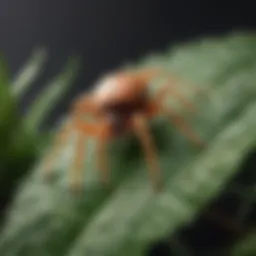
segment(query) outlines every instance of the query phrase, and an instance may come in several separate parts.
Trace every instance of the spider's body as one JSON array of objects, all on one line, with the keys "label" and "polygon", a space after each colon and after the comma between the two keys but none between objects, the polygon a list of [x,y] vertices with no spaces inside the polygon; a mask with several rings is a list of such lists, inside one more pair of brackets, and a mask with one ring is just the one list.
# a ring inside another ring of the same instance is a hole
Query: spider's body
[{"label": "spider's body", "polygon": [[[169,76],[170,84],[162,88],[154,97],[149,97],[149,84],[150,80],[158,75],[162,71],[154,69],[140,70],[142,71],[118,72],[109,74],[100,79],[96,84],[92,91],[83,95],[74,101],[71,108],[71,118],[69,122],[62,133],[60,133],[58,145],[64,141],[64,139],[70,130],[76,130],[81,136],[77,147],[77,151],[74,168],[74,175],[71,180],[73,188],[81,188],[81,177],[80,173],[84,150],[83,137],[90,136],[96,137],[98,141],[97,155],[99,168],[102,174],[102,181],[106,183],[109,177],[107,169],[106,156],[106,145],[108,141],[117,136],[123,136],[127,132],[134,132],[141,142],[144,149],[147,162],[152,175],[152,179],[156,188],[160,186],[160,171],[158,166],[155,146],[148,127],[148,122],[153,117],[160,114],[165,114],[172,119],[179,128],[189,136],[192,141],[201,145],[200,139],[191,131],[182,118],[171,110],[166,108],[163,103],[164,99],[170,92],[185,105],[190,108],[194,108],[192,104],[184,99],[182,95],[178,93],[175,87],[175,82],[178,82]],[[88,114],[94,117],[94,122],[86,121],[82,118]]]},{"label": "spider's body", "polygon": [[107,118],[111,125],[112,135],[114,136],[123,134],[127,130],[129,130],[129,125],[133,114],[140,111],[144,112],[147,105],[147,87],[145,83],[139,79],[132,78],[128,75],[120,74],[114,74],[108,75],[99,81],[96,86],[91,95],[91,98],[99,112],[101,114]]}]

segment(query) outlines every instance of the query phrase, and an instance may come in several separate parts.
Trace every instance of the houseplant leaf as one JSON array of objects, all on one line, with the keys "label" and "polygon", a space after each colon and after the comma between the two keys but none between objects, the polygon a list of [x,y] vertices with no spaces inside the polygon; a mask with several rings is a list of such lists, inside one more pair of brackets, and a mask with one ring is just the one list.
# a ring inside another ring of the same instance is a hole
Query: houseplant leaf
[{"label": "houseplant leaf", "polygon": [[56,104],[57,101],[62,98],[67,91],[73,83],[77,75],[79,64],[78,58],[72,58],[68,60],[66,65],[59,75],[57,76],[45,86],[44,90],[41,93],[30,107],[25,117],[24,121],[26,126],[30,131],[35,132],[39,127],[42,123],[44,119],[49,113]]},{"label": "houseplant leaf", "polygon": [[18,73],[13,80],[12,85],[12,92],[15,96],[20,97],[33,85],[33,83],[38,77],[42,71],[47,57],[47,53],[45,49],[41,48],[40,49],[36,49],[32,54],[28,61],[22,68]]}]

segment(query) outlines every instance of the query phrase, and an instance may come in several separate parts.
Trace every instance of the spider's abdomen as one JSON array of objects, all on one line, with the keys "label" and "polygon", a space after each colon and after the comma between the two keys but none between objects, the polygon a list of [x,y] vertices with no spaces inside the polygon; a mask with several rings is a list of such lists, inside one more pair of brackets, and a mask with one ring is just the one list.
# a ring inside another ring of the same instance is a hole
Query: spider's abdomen
[{"label": "spider's abdomen", "polygon": [[134,78],[135,77],[128,76],[121,74],[119,75],[115,74],[113,75],[109,75],[103,78],[98,84],[95,89],[93,93],[94,100],[96,101],[99,106],[106,108],[113,106],[113,105],[118,106],[122,106],[127,106],[131,107],[131,105],[135,105],[143,99],[145,98],[146,92],[145,84],[139,80]]}]

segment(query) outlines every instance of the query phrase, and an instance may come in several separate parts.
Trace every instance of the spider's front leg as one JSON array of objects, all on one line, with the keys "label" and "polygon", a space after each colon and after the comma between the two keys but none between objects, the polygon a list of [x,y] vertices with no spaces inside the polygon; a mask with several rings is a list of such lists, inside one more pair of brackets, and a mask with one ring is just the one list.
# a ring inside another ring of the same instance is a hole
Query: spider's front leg
[{"label": "spider's front leg", "polygon": [[[72,168],[72,173],[70,179],[70,187],[72,191],[76,191],[80,189],[81,185],[81,178],[82,162],[84,155],[84,151],[85,147],[84,142],[85,144],[84,136],[87,134],[84,134],[84,130],[79,126],[77,126],[77,122],[74,121],[74,119],[70,119],[64,126],[57,134],[56,138],[53,144],[52,150],[50,151],[47,159],[46,160],[46,165],[44,169],[44,177],[48,180],[53,177],[52,176],[53,172],[52,165],[54,159],[67,140],[69,135],[73,132],[77,132],[77,141],[75,149],[75,157]],[[91,127],[87,127],[91,130],[93,128]]]},{"label": "spider's front leg", "polygon": [[[190,102],[186,99],[178,89],[182,87],[184,88],[183,84],[184,86],[185,84],[190,91],[191,88],[195,94],[200,95],[204,94],[205,95],[209,93],[209,88],[200,88],[196,87],[196,88],[189,82],[170,71],[165,69],[161,67],[147,67],[149,68],[145,68],[131,72],[132,75],[140,79],[145,83],[147,84],[153,79],[157,78],[162,77],[167,79],[167,82],[159,94],[159,96],[160,98],[167,94],[177,97],[177,98],[180,102],[182,104],[190,110],[195,111],[196,107]],[[160,96],[161,93],[162,96]]]},{"label": "spider's front leg", "polygon": [[82,177],[83,166],[83,162],[85,155],[85,138],[86,134],[82,133],[84,132],[80,130],[77,130],[77,142],[75,146],[75,149],[73,163],[70,170],[69,186],[70,190],[74,193],[79,193],[82,189],[83,180]]},{"label": "spider's front leg", "polygon": [[148,166],[152,182],[154,186],[154,191],[159,191],[162,187],[162,179],[161,172],[158,161],[157,156],[157,151],[152,137],[150,133],[149,127],[147,121],[148,121],[146,115],[142,114],[136,114],[133,118],[133,128],[135,133],[139,139],[142,145],[145,154],[145,158]]},{"label": "spider's front leg", "polygon": [[97,141],[96,140],[97,146],[96,151],[97,163],[97,167],[99,168],[101,175],[101,181],[105,186],[108,182],[108,176],[109,172],[108,171],[107,164],[106,147],[111,133],[110,127],[108,122],[102,118],[97,121],[98,122],[92,123],[87,123],[79,119],[75,120],[74,126],[77,131],[79,135],[78,140],[76,147],[75,158],[73,163],[73,167],[71,168],[70,187],[72,191],[79,192],[82,188],[82,172],[83,170],[82,165],[84,157],[85,151],[84,153],[84,148],[85,144],[84,137],[94,137]]},{"label": "spider's front leg", "polygon": [[156,97],[156,98],[151,101],[148,105],[146,110],[147,114],[149,117],[153,117],[157,115],[163,115],[167,116],[167,117],[171,123],[175,123],[174,124],[183,134],[185,136],[191,141],[195,144],[200,147],[204,147],[206,145],[205,144],[201,139],[193,130],[190,126],[184,119],[184,118],[177,113],[172,109],[165,106],[164,107],[163,101]]},{"label": "spider's front leg", "polygon": [[52,168],[52,164],[54,159],[56,155],[60,150],[65,143],[68,137],[72,130],[72,124],[69,120],[60,130],[57,134],[54,141],[53,146],[46,158],[43,170],[44,172],[43,174],[45,179],[50,180],[52,179],[53,175]]},{"label": "spider's front leg", "polygon": [[204,142],[199,137],[193,130],[190,126],[184,119],[183,117],[182,117],[172,109],[165,106],[164,105],[164,101],[167,96],[171,97],[171,96],[175,95],[180,102],[180,103],[186,107],[194,112],[195,112],[196,108],[195,107],[191,102],[187,101],[179,91],[174,86],[178,84],[176,83],[175,85],[175,80],[173,80],[173,83],[169,83],[164,86],[158,91],[153,103],[154,107],[153,108],[157,109],[157,111],[167,115],[167,116],[171,122],[172,121],[180,130],[183,134],[187,137],[195,144],[201,147],[205,146]]},{"label": "spider's front leg", "polygon": [[205,145],[205,144],[202,140],[192,129],[189,124],[185,121],[183,117],[182,117],[170,108],[166,108],[162,107],[162,113],[166,115],[168,115],[167,116],[171,122],[173,122],[182,133],[195,144],[200,147],[204,147]]},{"label": "spider's front leg", "polygon": [[163,100],[160,98],[155,97],[157,98],[151,103],[151,109],[153,109],[149,111],[153,112],[166,115],[170,122],[174,123],[174,124],[183,134],[185,136],[191,141],[195,144],[200,147],[204,147],[206,145],[205,144],[199,136],[195,133],[191,127],[185,120],[182,116],[175,112],[172,108],[168,108],[163,104]]},{"label": "spider's front leg", "polygon": [[169,82],[169,83],[164,85],[158,92],[156,96],[156,100],[159,102],[163,102],[167,96],[175,97],[180,103],[190,111],[192,112],[196,112],[196,106],[191,102],[185,98],[182,94],[176,87],[174,83]]},{"label": "spider's front leg", "polygon": [[179,77],[172,74],[165,73],[163,74],[162,74],[167,80],[166,84],[163,85],[158,92],[156,96],[156,100],[160,102],[160,101],[164,101],[164,99],[168,96],[172,97],[178,100],[180,104],[184,106],[187,109],[192,112],[196,112],[196,106],[190,101],[182,94],[181,88],[187,90],[192,90],[195,95],[200,95],[208,93],[208,90],[204,88],[204,89],[200,88],[200,89],[194,86],[189,82],[188,82],[183,79],[179,78]]},{"label": "spider's front leg", "polygon": [[[74,160],[70,172],[70,177],[69,181],[71,190],[78,192],[82,187],[82,165],[85,153],[85,138],[89,136],[95,137],[98,141],[98,149],[97,149],[99,157],[98,162],[104,181],[107,180],[106,175],[107,172],[106,169],[104,151],[106,142],[109,134],[108,131],[109,131],[107,122],[101,119],[97,109],[93,103],[88,96],[75,101],[72,107],[71,115],[68,121],[64,126],[57,134],[53,144],[52,148],[49,153],[45,162],[46,165],[43,169],[45,178],[49,178],[52,177],[52,166],[53,159],[65,143],[68,137],[71,132],[77,132],[77,142],[75,148]],[[93,116],[97,121],[94,123],[89,123],[83,120],[83,116],[87,114]]]},{"label": "spider's front leg", "polygon": [[107,157],[107,147],[109,140],[111,137],[111,127],[107,120],[102,123],[102,131],[97,140],[96,155],[97,159],[96,160],[97,166],[100,172],[101,183],[106,187],[109,183],[109,171]]}]

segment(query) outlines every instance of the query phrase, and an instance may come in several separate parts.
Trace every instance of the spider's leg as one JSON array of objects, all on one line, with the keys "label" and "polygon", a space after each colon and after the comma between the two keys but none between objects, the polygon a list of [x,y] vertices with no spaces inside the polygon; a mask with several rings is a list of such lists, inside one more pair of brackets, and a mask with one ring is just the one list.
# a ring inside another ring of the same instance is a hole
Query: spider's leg
[{"label": "spider's leg", "polygon": [[[75,126],[77,130],[81,132],[86,136],[92,136],[96,138],[97,140],[96,156],[97,158],[97,165],[101,173],[101,175],[102,183],[106,185],[108,182],[108,173],[109,175],[108,169],[106,152],[106,148],[108,140],[111,135],[111,129],[108,122],[99,119],[99,122],[92,124],[94,123],[85,123],[77,118]],[[82,160],[82,155],[84,154],[83,150],[84,150],[82,145],[81,144],[79,145],[78,146],[78,153],[76,157],[76,167],[75,169],[77,174],[81,168],[77,165],[80,165]],[[77,179],[76,183],[79,182],[79,177],[75,179]],[[81,139],[79,142],[81,142],[82,144]]]},{"label": "spider's leg", "polygon": [[[135,75],[141,79],[146,83],[150,82],[149,81],[158,77],[162,77],[167,78],[169,86],[173,88],[170,89],[174,89],[174,87],[180,87],[187,86],[190,90],[194,91],[197,95],[208,94],[209,90],[209,86],[208,88],[201,88],[193,86],[192,85],[191,83],[182,78],[181,78],[176,74],[175,73],[165,69],[164,68],[155,66],[156,67],[150,67],[141,69],[134,72],[133,71],[134,75]],[[186,101],[183,96],[177,91],[173,91],[176,95],[178,97],[182,97],[183,102],[185,100],[186,102],[183,103],[187,104],[191,104],[191,103]]]},{"label": "spider's leg", "polygon": [[175,85],[177,87],[185,87],[192,91],[198,95],[205,95],[209,93],[209,87],[206,88],[205,86],[203,87],[198,85],[196,86],[186,79],[182,78],[177,74],[175,74],[172,72],[165,71],[165,74],[162,75],[164,76],[168,79],[168,83],[171,84]]},{"label": "spider's leg", "polygon": [[107,186],[109,182],[109,171],[107,157],[107,147],[109,140],[112,136],[113,134],[111,121],[108,119],[102,118],[101,120],[99,136],[98,137],[96,152],[97,156],[97,161],[96,163],[98,168],[100,172],[101,182],[104,186]]},{"label": "spider's leg", "polygon": [[107,186],[109,182],[109,173],[107,157],[107,146],[108,138],[105,136],[101,136],[98,138],[97,147],[97,153],[96,151],[97,157],[97,165],[101,175],[100,174],[102,184],[105,186]]},{"label": "spider's leg", "polygon": [[159,102],[163,102],[167,96],[174,96],[182,105],[188,109],[193,112],[196,112],[196,107],[193,103],[186,99],[178,89],[171,83],[167,83],[169,84],[166,84],[157,92],[156,99]]},{"label": "spider's leg", "polygon": [[83,162],[85,151],[85,145],[84,134],[80,131],[78,131],[77,135],[77,142],[75,150],[73,165],[70,171],[70,188],[73,192],[77,192],[81,191],[83,182],[82,176],[83,166]]},{"label": "spider's leg", "polygon": [[69,122],[63,126],[57,134],[51,150],[49,154],[46,159],[45,163],[45,167],[43,169],[45,178],[48,179],[52,178],[52,166],[51,166],[54,159],[54,158],[61,148],[66,141],[70,132],[71,132],[71,126]]},{"label": "spider's leg", "polygon": [[76,147],[75,152],[75,156],[72,168],[71,167],[70,173],[71,177],[70,178],[70,186],[71,190],[78,193],[82,188],[82,181],[83,161],[85,154],[85,137],[91,136],[94,137],[99,138],[101,133],[101,131],[100,126],[96,123],[87,123],[80,119],[77,115],[74,119],[74,127],[78,134]]},{"label": "spider's leg", "polygon": [[171,122],[173,122],[176,126],[184,135],[185,136],[192,141],[192,142],[201,147],[204,146],[204,143],[199,137],[192,129],[188,123],[178,114],[170,108],[161,107],[162,113],[166,115],[168,115],[167,116]]},{"label": "spider's leg", "polygon": [[153,182],[155,191],[158,191],[162,186],[162,181],[161,172],[159,167],[155,145],[151,136],[147,122],[147,118],[142,114],[138,114],[134,116],[133,121],[134,132],[139,139],[143,147],[144,152],[145,154],[145,158],[149,169],[152,182]]}]

